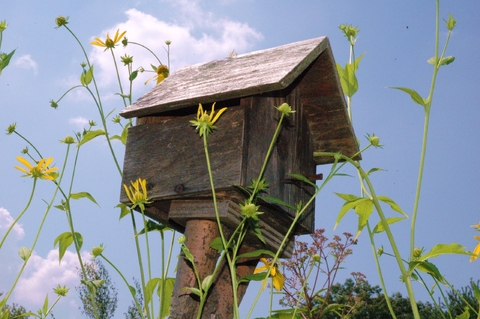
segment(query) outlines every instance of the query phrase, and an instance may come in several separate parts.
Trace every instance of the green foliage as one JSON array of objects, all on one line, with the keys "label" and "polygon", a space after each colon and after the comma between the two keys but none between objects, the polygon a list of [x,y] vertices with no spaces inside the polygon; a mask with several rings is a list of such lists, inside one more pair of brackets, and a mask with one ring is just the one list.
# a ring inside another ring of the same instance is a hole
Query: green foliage
[{"label": "green foliage", "polygon": [[[24,307],[18,304],[14,303],[10,305],[8,305],[8,304],[2,308],[1,306],[0,309],[0,319],[16,318],[19,319],[26,319],[29,317],[22,315],[28,312]],[[3,294],[2,291],[1,293],[0,291],[0,298]]]},{"label": "green foliage", "polygon": [[[94,299],[96,304],[96,308],[98,315],[98,319],[106,319],[113,318],[117,307],[117,289],[111,279],[107,270],[98,258],[93,261],[84,263],[85,271],[88,278],[84,278],[81,270],[78,270],[78,275],[82,281],[87,282],[96,283],[95,288],[95,295]],[[89,318],[96,318],[94,308],[91,302],[89,289],[88,285],[85,284],[75,287],[78,293],[84,309],[81,308],[82,314]]]}]

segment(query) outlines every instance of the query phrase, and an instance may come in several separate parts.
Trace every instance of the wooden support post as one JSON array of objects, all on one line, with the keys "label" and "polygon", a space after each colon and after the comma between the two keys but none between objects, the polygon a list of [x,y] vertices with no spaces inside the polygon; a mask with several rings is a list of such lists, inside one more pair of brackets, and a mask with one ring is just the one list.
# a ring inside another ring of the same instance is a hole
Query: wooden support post
[{"label": "wooden support post", "polygon": [[[210,244],[215,238],[219,236],[217,221],[192,219],[186,223],[185,234],[186,239],[185,243],[194,257],[196,267],[202,280],[208,275],[213,273],[219,255],[216,250],[210,248]],[[170,319],[189,319],[196,318],[199,308],[199,297],[182,288],[189,287],[194,287],[199,288],[191,264],[181,252],[177,268],[177,273],[170,310]],[[201,319],[231,319],[233,315],[233,298],[231,277],[229,269],[226,261],[224,261],[207,298]],[[238,279],[253,272],[259,260],[249,260],[243,259],[238,261],[236,270]],[[237,292],[238,302],[240,303],[248,287],[248,283],[242,283]],[[255,248],[244,245],[240,250],[240,254],[255,250]]]}]

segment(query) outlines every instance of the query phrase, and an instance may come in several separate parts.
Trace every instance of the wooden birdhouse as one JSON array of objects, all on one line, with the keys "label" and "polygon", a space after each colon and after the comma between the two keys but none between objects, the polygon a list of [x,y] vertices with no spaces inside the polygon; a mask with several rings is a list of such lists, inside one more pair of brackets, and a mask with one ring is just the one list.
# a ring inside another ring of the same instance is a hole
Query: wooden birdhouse
[{"label": "wooden birdhouse", "polygon": [[[127,140],[122,183],[126,184],[139,178],[147,179],[148,195],[154,202],[146,208],[146,215],[183,233],[188,220],[215,220],[211,192],[202,140],[188,121],[195,119],[199,103],[210,112],[212,103],[216,102],[215,110],[228,107],[216,124],[217,128],[209,137],[209,150],[222,224],[233,230],[242,218],[239,207],[245,197],[238,186],[246,187],[257,177],[281,113],[273,107],[286,102],[296,111],[286,119],[265,172],[265,178],[270,185],[267,196],[279,198],[292,205],[302,202],[306,203],[313,193],[311,185],[293,180],[289,173],[301,174],[315,180],[317,164],[327,164],[333,158],[313,157],[314,151],[340,152],[350,157],[358,151],[353,129],[347,115],[345,102],[328,38],[321,37],[264,50],[185,67],[177,71],[120,113],[124,118],[137,118],[135,126],[129,128]],[[294,212],[261,200],[261,229],[269,250],[277,250],[294,217]],[[295,228],[295,235],[312,233],[315,228],[313,203]],[[121,202],[128,203],[128,199],[122,188]],[[288,256],[292,247],[290,242],[283,255]]]}]

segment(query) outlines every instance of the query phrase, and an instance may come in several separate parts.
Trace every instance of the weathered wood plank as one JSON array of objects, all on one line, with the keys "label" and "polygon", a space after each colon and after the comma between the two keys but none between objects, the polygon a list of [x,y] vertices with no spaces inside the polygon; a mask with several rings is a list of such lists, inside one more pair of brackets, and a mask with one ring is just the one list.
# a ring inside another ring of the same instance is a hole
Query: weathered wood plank
[{"label": "weathered wood plank", "polygon": [[292,83],[329,45],[327,37],[322,37],[289,44],[278,47],[240,55],[234,58],[227,58],[206,63],[193,65],[180,69],[120,113],[124,117],[131,118],[169,111],[188,105],[194,105],[200,103],[211,103],[217,101],[253,95],[283,89]]}]

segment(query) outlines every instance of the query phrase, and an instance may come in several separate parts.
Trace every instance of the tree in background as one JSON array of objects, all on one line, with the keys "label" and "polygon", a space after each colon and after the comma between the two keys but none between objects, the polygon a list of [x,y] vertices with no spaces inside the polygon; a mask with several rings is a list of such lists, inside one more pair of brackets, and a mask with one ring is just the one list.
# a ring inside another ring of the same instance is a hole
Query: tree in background
[{"label": "tree in background", "polygon": [[[138,309],[133,301],[132,300],[132,304],[128,307],[128,309],[126,313],[124,313],[126,319],[141,319],[142,317],[138,310]],[[143,296],[140,284],[138,280],[134,279],[136,290],[136,297],[141,307],[142,309],[143,307]]]},{"label": "tree in background", "polygon": [[[88,278],[84,279],[81,271],[77,269],[81,281],[88,281],[96,283],[96,288],[95,301],[98,315],[100,319],[109,319],[114,316],[117,305],[117,296],[118,294],[117,289],[111,279],[107,270],[101,262],[100,260],[96,259],[91,262],[87,262],[84,264],[86,272]],[[95,318],[94,305],[91,304],[89,288],[84,283],[82,285],[75,287],[80,297],[80,299],[83,305],[82,314],[90,318]]]},{"label": "tree in background", "polygon": [[[11,304],[13,305],[8,305],[8,304],[3,308],[5,309],[0,309],[0,314],[4,315],[2,314],[8,313],[7,318],[11,318],[26,319],[29,317],[25,316],[19,316],[25,313],[27,313],[26,309],[22,306],[15,303]],[[0,296],[2,296],[4,292],[0,292]]]}]

